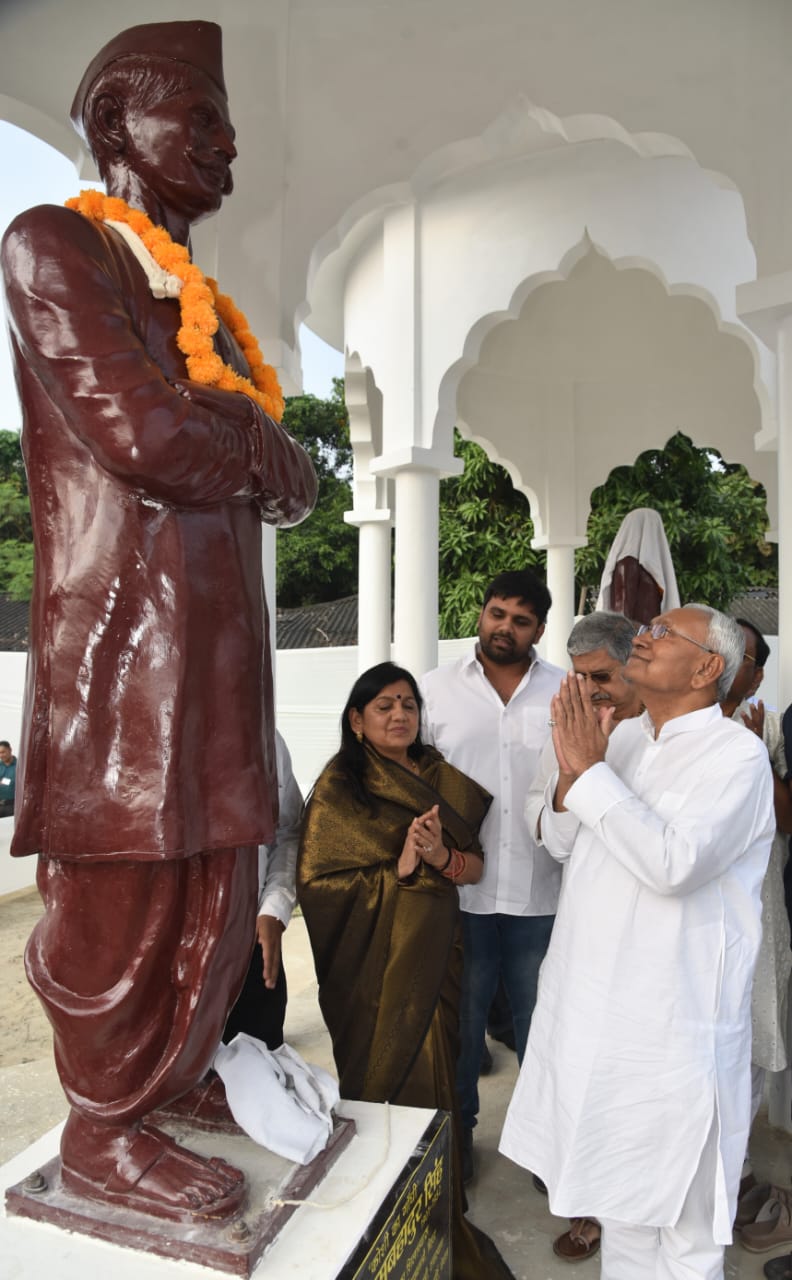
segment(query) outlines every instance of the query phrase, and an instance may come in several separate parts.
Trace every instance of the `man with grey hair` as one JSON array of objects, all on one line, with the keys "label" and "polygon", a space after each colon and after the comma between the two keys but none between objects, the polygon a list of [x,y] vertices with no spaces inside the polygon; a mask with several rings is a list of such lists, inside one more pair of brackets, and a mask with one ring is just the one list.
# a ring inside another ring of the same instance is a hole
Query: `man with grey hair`
[{"label": "man with grey hair", "polygon": [[542,971],[528,1046],[501,1140],[501,1150],[547,1183],[552,1213],[571,1217],[595,1214],[603,1224],[602,1280],[722,1280],[750,1117],[751,985],[760,935],[760,892],[775,825],[767,753],[757,737],[720,715],[720,687],[729,688],[743,655],[743,635],[734,621],[703,606],[688,606],[662,614],[636,634],[625,673],[645,704],[644,715],[613,725],[613,710],[598,714],[579,675],[567,675],[550,707],[557,768],[546,789],[539,834],[549,853],[566,864],[554,931]]},{"label": "man with grey hair", "polygon": [[[583,685],[600,717],[611,712],[613,725],[640,714],[643,709],[640,694],[625,675],[625,667],[632,653],[632,645],[636,630],[635,624],[622,614],[603,610],[583,616],[574,624],[567,641],[567,649],[574,673],[583,678]],[[525,812],[529,830],[536,833],[541,843],[541,816],[547,783],[557,768],[553,739],[548,739],[541,756],[538,768],[527,794]]]},{"label": "man with grey hair", "polygon": [[598,611],[581,618],[573,627],[567,642],[567,649],[575,673],[583,676],[588,684],[591,700],[598,711],[603,712],[612,706],[614,724],[638,714],[643,708],[635,686],[625,678],[624,669],[631,656],[635,625],[621,613]]},{"label": "man with grey hair", "polygon": [[[641,714],[643,705],[635,686],[625,678],[625,667],[631,655],[636,625],[621,613],[602,610],[584,616],[575,623],[567,640],[567,649],[575,674],[583,678],[584,686],[599,716],[611,712],[614,725]],[[567,1261],[579,1261],[594,1255],[600,1248],[601,1231],[599,1221],[588,1215],[579,1215],[571,1219],[570,1227],[553,1241],[553,1253]],[[556,759],[552,739],[549,739],[543,751],[538,770],[528,793],[525,809],[529,830],[537,832],[540,841],[541,821],[546,785],[556,768]]]}]

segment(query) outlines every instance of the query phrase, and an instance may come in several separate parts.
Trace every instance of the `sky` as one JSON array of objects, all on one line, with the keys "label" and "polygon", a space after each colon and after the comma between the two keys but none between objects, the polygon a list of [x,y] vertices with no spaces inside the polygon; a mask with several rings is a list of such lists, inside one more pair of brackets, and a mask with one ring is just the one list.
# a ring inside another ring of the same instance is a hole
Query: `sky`
[{"label": "sky", "polygon": [[[0,238],[17,213],[40,203],[61,203],[88,184],[77,177],[74,167],[68,159],[47,144],[7,122],[0,121],[0,170],[7,178],[0,188]],[[300,330],[304,391],[326,398],[331,394],[333,376],[343,376],[343,356],[330,347],[302,326]],[[14,382],[2,295],[0,288],[0,428],[19,430],[21,423],[21,416]],[[239,298],[239,304],[244,311],[244,300]]]}]

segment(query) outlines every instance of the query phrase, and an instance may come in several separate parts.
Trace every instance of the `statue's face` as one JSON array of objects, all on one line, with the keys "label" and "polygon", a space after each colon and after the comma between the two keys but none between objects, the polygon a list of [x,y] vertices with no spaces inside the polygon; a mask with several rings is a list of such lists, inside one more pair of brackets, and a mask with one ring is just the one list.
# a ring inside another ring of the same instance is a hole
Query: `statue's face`
[{"label": "statue's face", "polygon": [[234,143],[235,132],[229,118],[228,102],[223,92],[203,73],[193,70],[189,85],[172,96],[136,108],[129,106],[124,111],[125,138],[124,161],[165,207],[194,222],[218,211],[224,198],[233,188],[230,166],[237,153]]}]

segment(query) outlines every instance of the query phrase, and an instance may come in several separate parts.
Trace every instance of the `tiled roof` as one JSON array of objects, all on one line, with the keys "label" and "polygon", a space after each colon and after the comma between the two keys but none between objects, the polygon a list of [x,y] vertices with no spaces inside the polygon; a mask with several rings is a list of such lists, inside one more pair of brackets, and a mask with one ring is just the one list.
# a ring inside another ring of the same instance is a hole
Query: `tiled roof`
[{"label": "tiled roof", "polygon": [[358,616],[358,596],[349,596],[336,601],[287,610],[278,609],[276,615],[276,646],[278,650],[319,647],[352,646],[357,644]]},{"label": "tiled roof", "polygon": [[[276,610],[277,648],[286,649],[356,645],[357,641],[357,596],[352,596],[334,602],[312,605],[297,609]],[[0,651],[26,651],[28,645],[29,603],[11,600],[7,595],[0,593]]]},{"label": "tiled roof", "polygon": [[[743,618],[752,624],[765,636],[778,636],[778,588],[755,588],[735,597],[726,611],[730,616]],[[593,611],[599,591],[590,588],[585,600],[586,611]]]},{"label": "tiled roof", "polygon": [[727,611],[732,617],[740,617],[753,625],[765,636],[778,636],[778,588],[754,588],[735,598],[730,605]]},{"label": "tiled roof", "polygon": [[12,600],[5,593],[0,593],[0,652],[25,652],[28,647],[29,614],[30,608],[29,602]]},{"label": "tiled roof", "polygon": [[[278,609],[276,615],[277,649],[346,646],[357,644],[358,604],[356,595],[335,601],[292,609]],[[778,593],[776,588],[756,588],[736,597],[727,610],[733,617],[742,617],[757,627],[763,635],[774,636],[778,634]],[[28,634],[29,603],[12,600],[0,592],[0,651],[23,651],[27,650]]]}]

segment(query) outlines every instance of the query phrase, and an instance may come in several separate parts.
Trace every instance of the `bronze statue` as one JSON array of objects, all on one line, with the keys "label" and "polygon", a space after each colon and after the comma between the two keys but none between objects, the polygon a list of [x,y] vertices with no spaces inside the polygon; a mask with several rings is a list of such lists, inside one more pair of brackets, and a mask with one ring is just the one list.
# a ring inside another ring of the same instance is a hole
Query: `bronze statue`
[{"label": "bronze statue", "polygon": [[261,405],[277,408],[278,387],[240,318],[212,296],[187,254],[191,224],[217,211],[232,187],[230,167],[236,153],[222,70],[220,28],[206,21],[140,25],[117,36],[92,61],[77,93],[71,115],[92,150],[112,201],[77,210],[43,205],[16,218],[4,240],[2,256],[18,382],[36,547],[36,566],[13,855],[39,855],[38,883],[47,908],[26,949],[27,971],[53,1025],[57,1066],[71,1107],[60,1148],[64,1186],[83,1195],[175,1219],[228,1216],[242,1203],[245,1179],[236,1168],[191,1154],[144,1121],[147,1114],[190,1089],[207,1069],[243,978],[255,933],[258,844],[272,840],[277,805],[272,690],[261,568],[261,523],[296,524],[312,509],[317,487],[310,459]]}]

